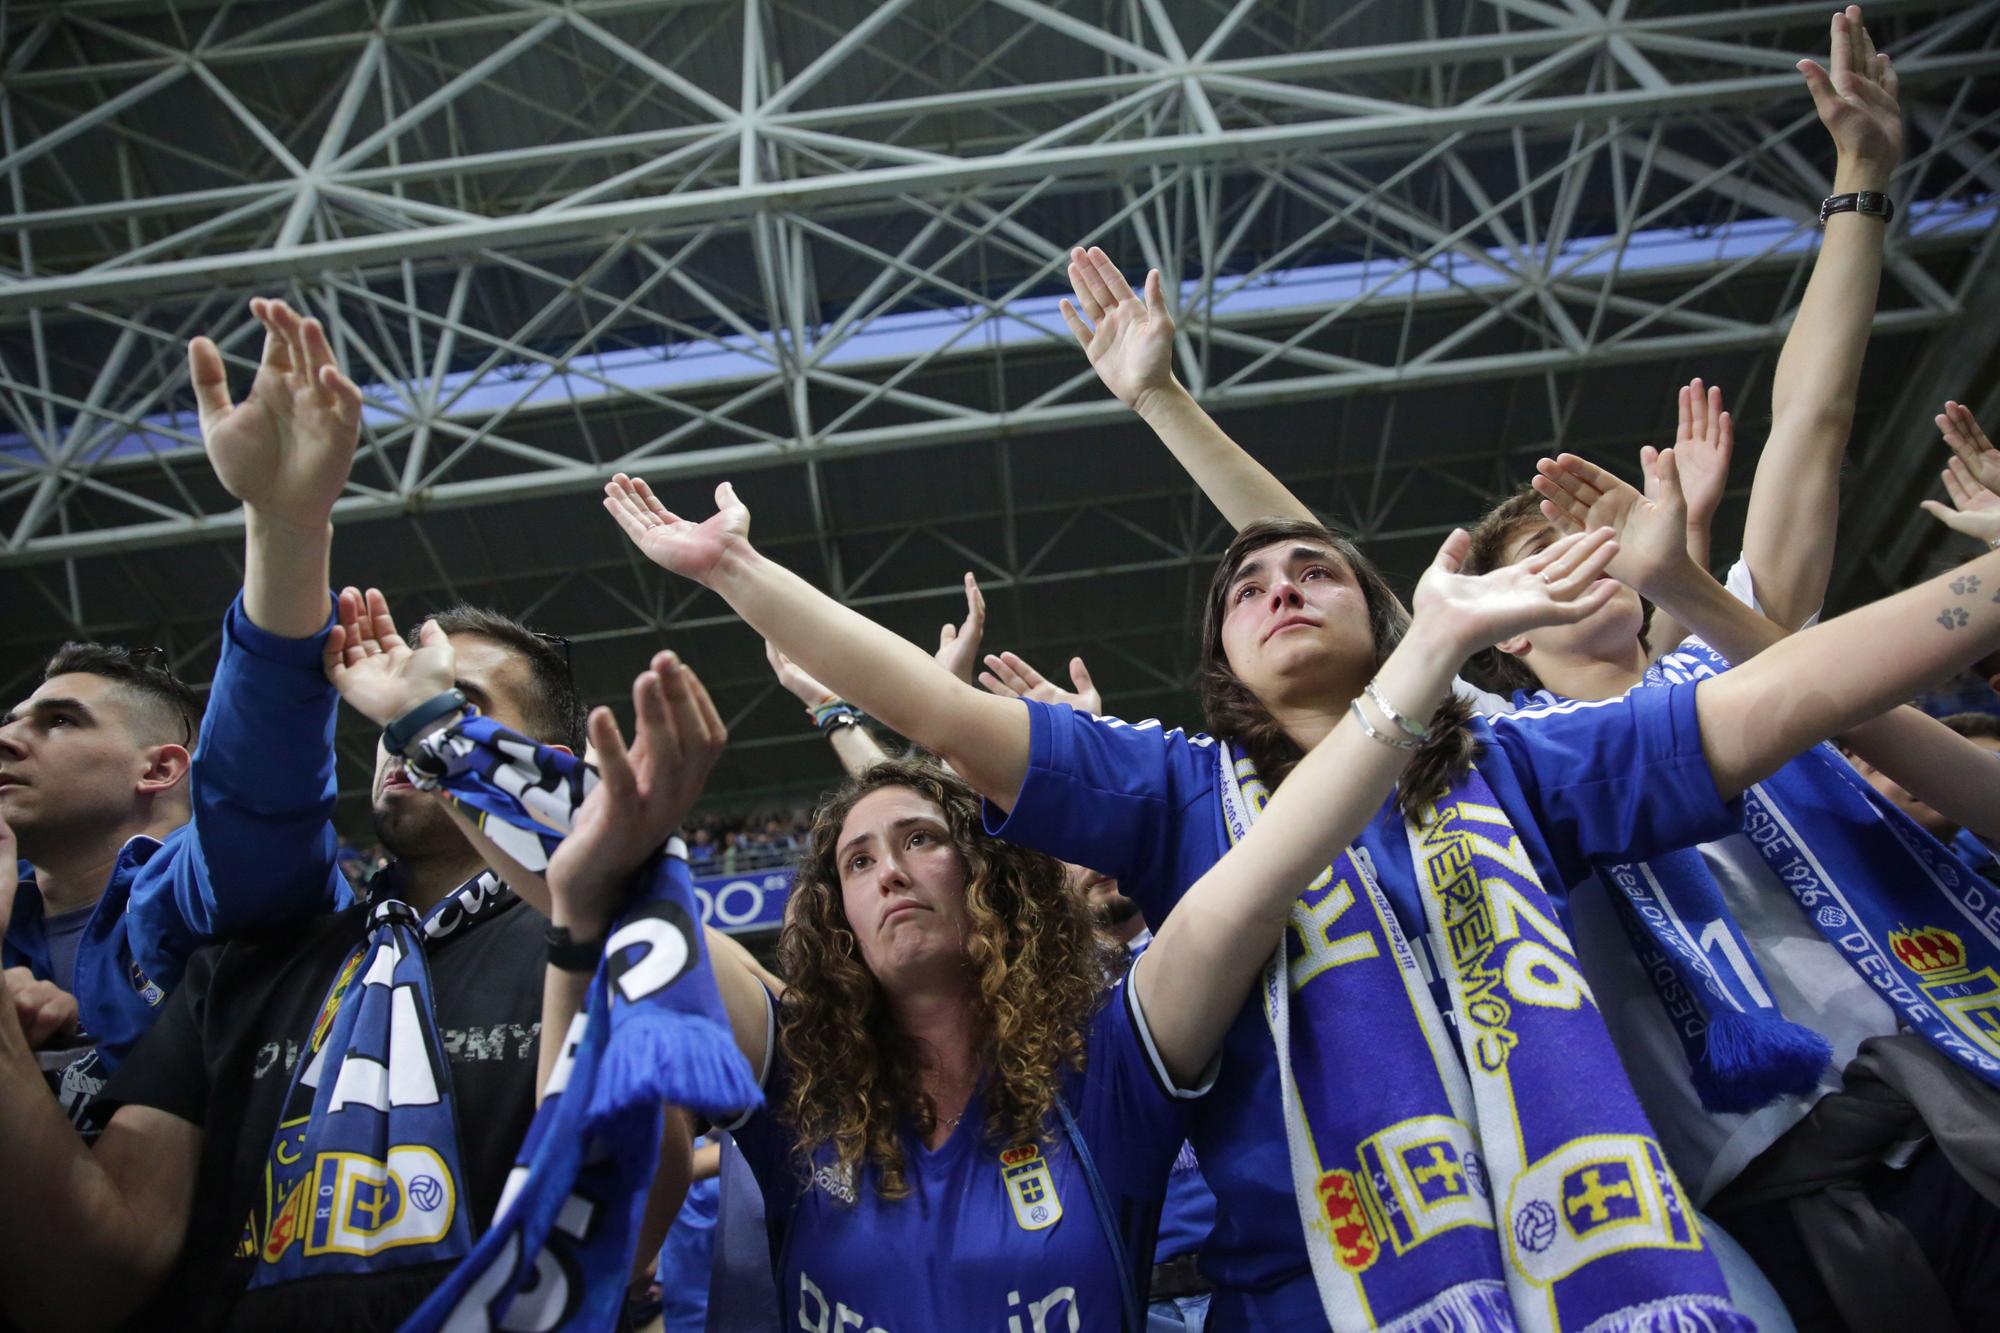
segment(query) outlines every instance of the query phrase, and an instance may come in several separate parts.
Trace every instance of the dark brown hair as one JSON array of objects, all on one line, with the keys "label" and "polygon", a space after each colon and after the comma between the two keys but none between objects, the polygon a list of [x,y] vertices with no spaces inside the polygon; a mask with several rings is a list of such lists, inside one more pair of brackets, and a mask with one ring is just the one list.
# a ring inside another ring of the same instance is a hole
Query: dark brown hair
[{"label": "dark brown hair", "polygon": [[922,1090],[916,1054],[894,1020],[881,987],[866,966],[844,908],[836,852],[845,818],[860,798],[884,788],[905,788],[938,805],[966,871],[965,894],[972,926],[965,961],[976,995],[978,1056],[989,1075],[985,1091],[987,1140],[997,1148],[1050,1139],[1062,1072],[1083,1067],[1086,1032],[1123,950],[1096,935],[1085,897],[1072,889],[1063,863],[985,833],[979,797],[963,780],[926,758],[880,762],[821,802],[786,910],[779,943],[780,968],[789,982],[779,1009],[778,1035],[792,1079],[783,1115],[804,1158],[830,1143],[838,1166],[858,1175],[862,1165],[877,1168],[879,1194],[892,1199],[908,1194],[901,1134],[907,1122],[922,1136],[935,1129],[938,1115]]},{"label": "dark brown hair", "polygon": [[[1206,729],[1219,740],[1240,745],[1273,791],[1304,755],[1268,709],[1234,673],[1223,650],[1222,629],[1227,610],[1226,595],[1238,569],[1252,552],[1277,542],[1300,539],[1325,546],[1345,562],[1356,578],[1367,606],[1375,667],[1380,668],[1408,628],[1409,616],[1382,574],[1351,541],[1308,519],[1261,518],[1241,529],[1226,551],[1208,590],[1202,638],[1200,691]],[[1468,725],[1470,709],[1456,697],[1446,700],[1432,720],[1432,735],[1414,758],[1399,783],[1398,806],[1411,814],[1444,794],[1454,776],[1471,766],[1478,743]]]},{"label": "dark brown hair", "polygon": [[472,635],[483,637],[523,657],[530,670],[530,691],[525,703],[526,718],[535,739],[545,743],[564,745],[581,754],[584,747],[582,716],[566,652],[524,624],[500,612],[461,603],[429,616],[446,635]]},{"label": "dark brown hair", "polygon": [[143,706],[161,738],[194,749],[203,708],[193,689],[165,668],[147,659],[159,649],[134,651],[121,646],[73,641],[62,644],[46,664],[43,681],[65,674],[78,673],[94,675],[114,681]]}]

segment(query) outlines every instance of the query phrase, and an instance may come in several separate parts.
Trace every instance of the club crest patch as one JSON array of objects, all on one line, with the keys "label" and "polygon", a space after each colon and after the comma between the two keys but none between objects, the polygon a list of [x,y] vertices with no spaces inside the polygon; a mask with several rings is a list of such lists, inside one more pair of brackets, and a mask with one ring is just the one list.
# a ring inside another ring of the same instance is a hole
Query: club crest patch
[{"label": "club crest patch", "polygon": [[1006,1149],[1000,1155],[1000,1173],[1017,1223],[1023,1230],[1036,1231],[1048,1228],[1061,1219],[1063,1211],[1046,1159],[1042,1157],[1039,1147],[1033,1144]]}]

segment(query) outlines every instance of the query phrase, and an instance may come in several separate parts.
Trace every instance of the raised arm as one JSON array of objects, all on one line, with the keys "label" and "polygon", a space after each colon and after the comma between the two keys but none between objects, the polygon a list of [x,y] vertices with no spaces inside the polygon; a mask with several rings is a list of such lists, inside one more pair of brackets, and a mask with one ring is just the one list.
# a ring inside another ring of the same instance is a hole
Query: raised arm
[{"label": "raised arm", "polygon": [[749,542],[749,513],[727,482],[716,488],[717,513],[699,525],[669,512],[643,481],[620,474],[606,487],[605,507],[638,548],[657,564],[714,590],[760,635],[827,687],[919,745],[941,755],[985,797],[1004,808],[1011,805],[1027,772],[1030,723],[1025,705],[989,695],[940,669],[930,654],[830,598],[756,552]]},{"label": "raised arm", "polygon": [[[1814,269],[1773,374],[1772,427],[1757,467],[1745,525],[1744,552],[1760,603],[1779,624],[1796,629],[1820,609],[1830,575],[1838,511],[1839,470],[1852,424],[1862,360],[1876,305],[1886,227],[1884,219],[1849,210],[1829,218]],[[1851,5],[1832,17],[1829,70],[1810,60],[1798,62],[1819,115],[1838,151],[1832,193],[1884,191],[1901,158],[1903,137],[1896,75],[1887,56],[1877,53],[1862,21],[1861,6]]]},{"label": "raised arm", "polygon": [[1317,519],[1270,471],[1228,436],[1178,381],[1172,370],[1174,324],[1165,304],[1161,276],[1156,269],[1147,274],[1144,300],[1137,296],[1104,250],[1073,249],[1067,273],[1077,301],[1060,303],[1063,317],[1106,387],[1142,418],[1234,528],[1240,529],[1262,517]]},{"label": "raised arm", "polygon": [[[137,1106],[118,1110],[93,1149],[87,1148],[50,1093],[18,1019],[9,979],[0,972],[0,1179],[5,1181],[5,1206],[0,1208],[0,1315],[25,1330],[110,1327],[137,1309],[164,1277],[177,1255],[187,1226],[203,1134],[195,1125],[158,1109]],[[12,916],[18,854],[11,831],[0,820],[0,935]]]},{"label": "raised arm", "polygon": [[826,736],[844,772],[850,777],[857,777],[890,757],[882,745],[854,716],[856,710],[837,694],[809,674],[767,641],[766,656],[780,684],[803,704],[816,729]]},{"label": "raised arm", "polygon": [[1842,734],[1914,696],[1928,686],[2000,648],[2000,552],[1992,552],[1915,587],[1786,638],[1752,660],[1700,685],[1697,697],[1704,749],[1720,794],[1730,799],[1810,746]]},{"label": "raised arm", "polygon": [[[1366,727],[1351,714],[1315,746],[1274,794],[1247,836],[1188,890],[1171,911],[1135,967],[1133,981],[1157,1050],[1176,1081],[1196,1082],[1281,937],[1300,892],[1372,819],[1416,748],[1372,700],[1355,704],[1370,716]],[[1429,718],[1450,694],[1454,671],[1473,651],[1532,628],[1580,620],[1607,602],[1615,587],[1599,577],[1617,547],[1608,530],[1565,538],[1523,563],[1473,578],[1457,572],[1471,542],[1462,530],[1449,538],[1415,592],[1416,615],[1407,633],[1375,677],[1376,691],[1407,719]]]},{"label": "raised arm", "polygon": [[[1608,525],[1619,536],[1620,550],[1611,572],[1656,604],[1656,616],[1665,613],[1739,666],[1788,636],[1788,631],[1732,595],[1674,541],[1680,505],[1676,475],[1677,449],[1643,460],[1649,481],[1645,497],[1608,472],[1573,455],[1543,461],[1535,486],[1544,496],[1543,513],[1565,531]],[[1906,703],[1847,730],[1840,738],[1849,748],[1949,818],[1983,836],[2000,835],[2000,783],[1993,782],[1993,755]]]},{"label": "raised arm", "polygon": [[318,636],[327,622],[332,507],[345,485],[358,442],[362,400],[359,389],[338,368],[322,324],[293,311],[285,302],[259,298],[250,307],[267,332],[262,357],[250,394],[240,404],[231,402],[224,362],[214,341],[199,336],[189,344],[189,362],[205,447],[219,481],[245,506],[246,546],[244,605],[251,622],[271,634],[296,639]]},{"label": "raised arm", "polygon": [[243,598],[225,614],[222,648],[188,782],[193,836],[174,839],[135,879],[130,903],[133,957],[149,976],[171,988],[193,948],[210,939],[331,909],[345,888],[335,866],[334,695],[321,675],[319,641],[328,624],[329,514],[348,476],[358,437],[361,392],[335,365],[323,328],[276,300],[250,302],[265,332],[262,361],[247,397],[233,404],[220,351],[205,336],[191,341],[189,365],[207,455],[218,479],[245,507],[246,536]]}]

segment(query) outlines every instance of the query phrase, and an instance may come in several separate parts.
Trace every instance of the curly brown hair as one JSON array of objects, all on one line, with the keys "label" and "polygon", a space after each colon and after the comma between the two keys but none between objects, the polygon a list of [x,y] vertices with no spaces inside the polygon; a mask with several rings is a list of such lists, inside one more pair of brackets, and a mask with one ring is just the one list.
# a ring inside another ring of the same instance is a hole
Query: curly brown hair
[{"label": "curly brown hair", "polygon": [[[1238,568],[1255,550],[1285,540],[1306,540],[1326,546],[1341,558],[1355,575],[1367,605],[1376,668],[1381,667],[1409,627],[1409,616],[1384,577],[1353,542],[1308,519],[1269,518],[1255,521],[1241,529],[1224,554],[1207,593],[1202,643],[1200,692],[1206,728],[1215,738],[1240,745],[1256,765],[1259,775],[1273,791],[1304,755],[1262,701],[1235,674],[1222,647],[1227,592]],[[1478,743],[1468,724],[1471,709],[1455,697],[1446,700],[1433,717],[1430,737],[1412,760],[1398,785],[1398,808],[1411,815],[1445,794],[1453,777],[1471,766]]]},{"label": "curly brown hair", "polygon": [[1064,863],[986,834],[978,795],[960,778],[925,758],[880,763],[821,802],[786,911],[779,943],[779,960],[788,984],[779,1009],[779,1037],[791,1079],[783,1114],[804,1161],[830,1144],[838,1167],[857,1176],[862,1165],[876,1167],[880,1195],[895,1199],[908,1194],[900,1130],[907,1120],[921,1137],[935,1130],[938,1113],[922,1089],[917,1058],[865,963],[844,909],[836,852],[845,817],[860,799],[883,788],[905,787],[939,806],[965,869],[971,932],[964,963],[975,983],[978,1054],[986,1072],[986,1135],[993,1146],[1050,1140],[1062,1073],[1084,1065],[1087,1025],[1101,1004],[1123,951],[1096,935],[1087,903],[1072,887]]}]

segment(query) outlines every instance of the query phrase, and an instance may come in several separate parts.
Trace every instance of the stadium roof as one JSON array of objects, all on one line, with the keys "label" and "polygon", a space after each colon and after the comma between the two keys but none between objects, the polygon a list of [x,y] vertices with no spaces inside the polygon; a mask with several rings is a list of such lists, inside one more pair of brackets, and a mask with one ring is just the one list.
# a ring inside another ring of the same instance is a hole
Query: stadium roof
[{"label": "stadium roof", "polygon": [[[594,500],[611,472],[638,471],[695,514],[719,478],[734,477],[771,555],[926,645],[961,612],[960,573],[978,573],[993,609],[987,640],[1052,670],[1083,653],[1116,712],[1187,720],[1201,586],[1227,532],[1161,448],[1097,383],[1055,313],[1068,246],[1087,242],[1170,276],[1181,376],[1253,452],[1402,577],[1545,452],[1569,448],[1628,470],[1640,444],[1671,440],[1675,386],[1696,373],[1725,386],[1739,421],[1738,485],[1716,541],[1726,559],[1768,416],[1771,365],[1806,278],[1832,154],[1792,64],[1825,47],[1828,5],[1637,0],[1393,0],[1283,5],[1245,0],[655,0],[152,3],[68,0],[0,10],[0,179],[12,194],[0,228],[0,594],[9,624],[0,675],[17,698],[62,637],[165,644],[188,676],[205,680],[240,559],[240,516],[203,464],[182,359],[193,332],[216,335],[245,385],[259,345],[244,299],[278,293],[322,316],[370,399],[363,451],[337,513],[336,578],[383,587],[408,613],[459,598],[496,605],[570,638],[584,695],[615,703],[649,648],[675,645],[711,680],[736,738],[713,787],[723,800],[816,787],[833,764],[721,602],[640,562]],[[1836,604],[1903,584],[1950,547],[1916,507],[1942,461],[1928,419],[1947,395],[1999,419],[2000,4],[1883,0],[1867,16],[1900,71],[1910,140],[1850,461]],[[364,780],[369,736],[343,731],[346,784]]]}]

